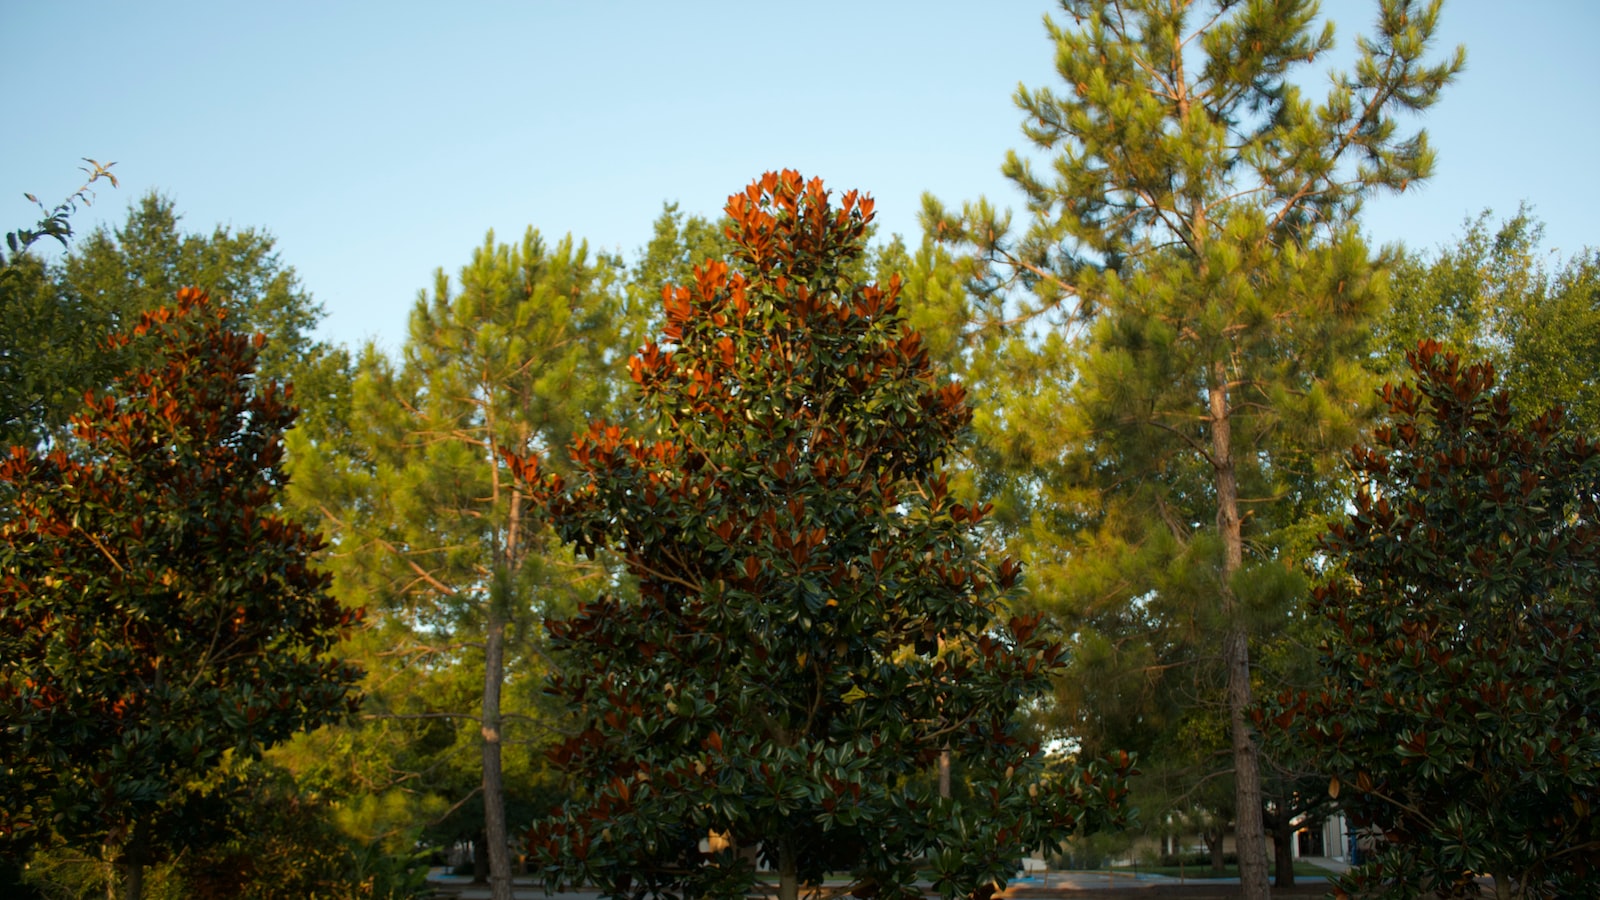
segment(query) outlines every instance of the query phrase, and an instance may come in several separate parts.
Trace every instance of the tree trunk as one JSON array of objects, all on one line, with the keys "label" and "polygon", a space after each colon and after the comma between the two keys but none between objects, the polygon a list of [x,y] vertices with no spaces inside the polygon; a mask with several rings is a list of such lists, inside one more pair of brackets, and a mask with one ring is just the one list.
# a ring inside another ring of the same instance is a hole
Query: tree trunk
[{"label": "tree trunk", "polygon": [[951,752],[948,748],[940,751],[938,769],[938,779],[940,798],[949,799],[951,795]]},{"label": "tree trunk", "polygon": [[505,816],[501,757],[501,723],[500,704],[504,665],[506,623],[503,606],[503,591],[497,590],[491,594],[485,640],[485,679],[482,714],[484,827],[490,871],[490,881],[493,900],[512,900],[512,884],[507,847],[507,825]]},{"label": "tree trunk", "polygon": [[103,857],[107,862],[108,875],[106,893],[108,900],[116,900],[120,897],[126,900],[142,900],[145,869],[146,863],[150,858],[150,837],[147,825],[141,820],[131,826],[123,843],[119,846],[109,843],[103,846]]},{"label": "tree trunk", "polygon": [[1265,855],[1265,837],[1261,815],[1262,792],[1260,779],[1258,753],[1247,715],[1252,701],[1249,677],[1249,656],[1248,635],[1242,625],[1231,625],[1225,638],[1224,657],[1228,670],[1228,698],[1236,783],[1236,842],[1241,883],[1241,896],[1249,900],[1263,900],[1270,896]]},{"label": "tree trunk", "polygon": [[1227,629],[1224,639],[1224,662],[1227,669],[1227,696],[1236,784],[1236,844],[1242,897],[1246,900],[1265,900],[1270,896],[1262,818],[1262,798],[1258,754],[1248,716],[1252,701],[1249,638],[1232,584],[1243,563],[1243,547],[1236,475],[1231,452],[1231,413],[1226,387],[1227,372],[1220,362],[1212,368],[1212,384],[1208,391],[1213,462],[1217,500],[1217,525],[1224,549],[1220,588],[1223,614]]},{"label": "tree trunk", "polygon": [[777,900],[798,900],[799,891],[798,874],[798,863],[792,838],[785,836],[779,841],[779,886]]},{"label": "tree trunk", "polygon": [[487,847],[488,843],[484,832],[481,830],[473,836],[471,843],[473,848],[472,865],[472,876],[474,884],[487,884],[489,871]]},{"label": "tree trunk", "polygon": [[1201,834],[1207,847],[1209,863],[1213,876],[1220,877],[1225,874],[1225,862],[1224,845],[1226,833],[1226,826],[1219,825],[1213,829],[1209,829]]},{"label": "tree trunk", "polygon": [[1280,888],[1293,886],[1295,882],[1294,859],[1294,845],[1295,833],[1291,822],[1287,816],[1280,815],[1273,823],[1272,831],[1275,854],[1273,887]]}]

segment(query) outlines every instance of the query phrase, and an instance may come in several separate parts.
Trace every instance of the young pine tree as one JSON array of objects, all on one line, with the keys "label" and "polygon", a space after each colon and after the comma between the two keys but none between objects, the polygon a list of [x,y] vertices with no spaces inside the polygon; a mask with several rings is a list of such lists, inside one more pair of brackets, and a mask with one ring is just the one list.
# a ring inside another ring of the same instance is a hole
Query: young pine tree
[{"label": "young pine tree", "polygon": [[[605,409],[617,379],[607,379],[608,363],[618,358],[613,260],[591,258],[586,245],[567,237],[551,245],[530,227],[517,244],[497,243],[492,232],[452,283],[442,270],[413,308],[409,335],[398,364],[369,346],[357,367],[348,435],[332,445],[299,439],[293,444],[302,504],[322,510],[333,538],[336,586],[374,610],[374,628],[367,635],[375,666],[394,667],[392,686],[425,676],[422,691],[375,690],[373,714],[420,721],[432,716],[464,723],[446,751],[452,761],[430,763],[430,787],[461,791],[450,802],[466,801],[473,789],[453,776],[474,757],[481,790],[481,830],[496,900],[509,900],[512,888],[507,836],[516,827],[505,799],[506,757],[527,754],[544,732],[507,675],[542,665],[528,642],[539,618],[566,604],[571,582],[596,573],[556,551],[543,524],[527,514],[526,501],[502,459],[503,453],[528,454],[566,446],[588,417]],[[459,703],[468,672],[477,674],[477,698]]]}]

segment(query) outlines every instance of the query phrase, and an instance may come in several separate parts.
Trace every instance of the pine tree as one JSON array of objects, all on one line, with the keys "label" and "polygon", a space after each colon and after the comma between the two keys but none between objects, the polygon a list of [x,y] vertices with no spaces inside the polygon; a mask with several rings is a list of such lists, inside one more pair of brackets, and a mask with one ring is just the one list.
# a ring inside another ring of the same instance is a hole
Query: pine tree
[{"label": "pine tree", "polygon": [[[376,633],[369,636],[398,668],[479,670],[477,708],[408,710],[416,698],[379,697],[391,713],[470,718],[472,734],[457,736],[454,746],[474,749],[479,757],[484,835],[496,900],[511,896],[503,759],[507,733],[531,742],[539,733],[503,713],[506,674],[521,666],[536,680],[541,664],[529,648],[530,623],[563,607],[573,581],[595,572],[555,553],[540,523],[526,515],[524,498],[501,457],[561,448],[611,401],[610,363],[618,359],[614,260],[589,258],[587,247],[565,238],[551,247],[531,227],[518,245],[497,244],[491,234],[461,270],[457,289],[441,269],[433,290],[418,297],[399,365],[369,345],[357,366],[349,435],[332,443],[292,442],[300,507],[323,510],[334,545],[333,563],[340,595],[373,608]],[[428,682],[438,693],[460,683],[453,672],[442,672]],[[481,649],[469,665],[461,660],[466,648]]]},{"label": "pine tree", "polygon": [[[1070,26],[1047,21],[1065,91],[1018,89],[1026,137],[1051,157],[1047,173],[1013,152],[1003,170],[1027,195],[1031,221],[1020,238],[983,202],[954,217],[929,199],[923,224],[934,235],[966,243],[986,262],[978,288],[1014,305],[995,309],[996,320],[1030,323],[1006,347],[1040,392],[1017,391],[1002,437],[1025,477],[1046,578],[1067,596],[1070,620],[1106,625],[1111,646],[1139,641],[1140,619],[1156,614],[1171,623],[1163,637],[1196,640],[1194,655],[1222,660],[1216,690],[1232,755],[1241,874],[1248,898],[1267,895],[1257,746],[1247,716],[1252,700],[1251,644],[1263,614],[1284,603],[1283,555],[1300,509],[1316,502],[1317,486],[1367,393],[1358,362],[1382,297],[1379,269],[1355,227],[1362,199],[1380,190],[1402,191],[1428,176],[1434,159],[1423,132],[1403,136],[1397,116],[1427,108],[1462,64],[1462,54],[1437,66],[1424,59],[1437,24],[1439,2],[1381,1],[1375,37],[1361,39],[1354,75],[1338,74],[1326,98],[1315,104],[1291,78],[1334,48],[1332,23],[1317,27],[1314,1],[1174,2],[1167,0],[1063,0]],[[1166,672],[1157,647],[1148,672]]]}]

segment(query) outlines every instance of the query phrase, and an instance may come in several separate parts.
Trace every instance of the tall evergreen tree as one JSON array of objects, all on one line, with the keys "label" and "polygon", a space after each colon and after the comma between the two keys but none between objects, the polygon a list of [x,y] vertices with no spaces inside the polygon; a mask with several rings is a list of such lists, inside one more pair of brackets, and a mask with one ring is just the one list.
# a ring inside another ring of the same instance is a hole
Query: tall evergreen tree
[{"label": "tall evergreen tree", "polygon": [[[1382,190],[1402,191],[1429,175],[1434,158],[1423,133],[1401,134],[1399,116],[1427,108],[1462,64],[1463,53],[1439,65],[1424,60],[1437,24],[1440,3],[1381,0],[1375,36],[1360,39],[1354,74],[1337,74],[1326,97],[1315,103],[1292,78],[1333,49],[1333,24],[1318,26],[1315,0],[1062,0],[1070,25],[1047,22],[1065,91],[1019,88],[1026,137],[1051,157],[1048,173],[1012,152],[1003,170],[1028,196],[1029,227],[1019,236],[984,202],[953,216],[929,198],[924,218],[929,233],[969,245],[984,263],[978,288],[1011,304],[994,308],[996,321],[1026,323],[1005,346],[1037,395],[1016,392],[1002,436],[1037,502],[1032,527],[1046,582],[1059,592],[1071,627],[1119,652],[1157,616],[1159,641],[1190,640],[1194,657],[1221,663],[1215,679],[1231,754],[1242,879],[1246,897],[1267,896],[1258,748],[1247,716],[1252,700],[1251,644],[1262,614],[1285,600],[1284,555],[1299,506],[1316,501],[1315,488],[1368,392],[1358,363],[1382,298],[1379,269],[1354,224],[1363,198]],[[1160,647],[1151,647],[1146,671],[1165,672]]]},{"label": "tall evergreen tree", "polygon": [[[778,873],[777,895],[788,900],[832,871],[850,871],[857,896],[920,897],[916,859],[925,859],[943,896],[989,896],[1010,877],[1021,853],[1116,819],[1129,757],[1047,773],[1040,744],[1017,720],[1018,711],[1043,689],[1062,649],[1029,616],[1012,615],[1006,599],[1020,572],[1012,559],[991,560],[971,539],[987,508],[954,499],[942,471],[971,420],[960,385],[937,378],[920,338],[898,310],[899,279],[880,286],[859,279],[873,202],[850,191],[833,203],[822,182],[771,172],[728,200],[736,259],[707,261],[665,297],[661,342],[649,342],[627,363],[657,439],[627,437],[619,427],[594,424],[572,449],[580,471],[568,488],[528,457],[515,466],[531,493],[552,492],[548,507],[561,536],[587,552],[612,548],[639,583],[637,599],[607,593],[548,625],[565,665],[551,688],[580,712],[579,726],[556,755],[583,789],[532,837],[551,883],[568,874],[597,881],[609,895],[745,897],[756,885],[751,850]],[[947,751],[963,773],[964,792],[942,791],[933,763]]]},{"label": "tall evergreen tree", "polygon": [[1331,776],[1330,789],[1357,829],[1382,837],[1338,885],[1343,896],[1482,897],[1478,879],[1490,874],[1499,899],[1600,896],[1600,739],[1593,717],[1600,706],[1600,604],[1600,446],[1572,428],[1559,407],[1519,416],[1513,395],[1496,387],[1493,366],[1465,363],[1428,340],[1407,355],[1413,379],[1382,389],[1387,415],[1367,446],[1356,445],[1347,460],[1361,481],[1347,509],[1323,539],[1325,575],[1313,605],[1322,654],[1320,678],[1311,690],[1267,704],[1278,738],[1307,747]]},{"label": "tall evergreen tree", "polygon": [[140,355],[155,361],[122,377],[74,418],[74,433],[48,455],[13,446],[0,471],[14,506],[0,526],[0,795],[0,846],[46,838],[97,849],[126,873],[126,896],[138,900],[143,867],[167,852],[212,839],[214,829],[194,784],[219,769],[228,753],[246,760],[298,730],[336,719],[346,713],[357,672],[331,653],[342,631],[355,617],[329,594],[327,576],[308,565],[321,540],[273,509],[284,484],[282,434],[297,414],[285,388],[254,376],[261,340],[230,331],[206,294],[180,291],[176,305],[148,313],[123,341],[149,343]]},{"label": "tall evergreen tree", "polygon": [[[455,287],[441,269],[433,289],[418,297],[399,364],[369,345],[358,364],[348,439],[324,444],[301,438],[291,443],[302,504],[323,510],[333,539],[336,587],[344,597],[379,610],[376,626],[396,666],[440,669],[463,664],[463,654],[481,652],[480,698],[471,712],[475,727],[479,753],[484,828],[495,898],[511,897],[502,762],[506,732],[529,737],[519,720],[508,722],[503,710],[506,674],[525,668],[537,680],[540,665],[525,649],[540,615],[558,612],[571,582],[583,573],[549,553],[544,528],[524,514],[521,491],[501,458],[505,454],[550,453],[566,446],[611,399],[613,364],[624,356],[617,347],[615,261],[593,259],[569,237],[552,246],[531,228],[517,245],[495,243],[492,233],[461,270]],[[413,713],[395,700],[396,714]]]}]

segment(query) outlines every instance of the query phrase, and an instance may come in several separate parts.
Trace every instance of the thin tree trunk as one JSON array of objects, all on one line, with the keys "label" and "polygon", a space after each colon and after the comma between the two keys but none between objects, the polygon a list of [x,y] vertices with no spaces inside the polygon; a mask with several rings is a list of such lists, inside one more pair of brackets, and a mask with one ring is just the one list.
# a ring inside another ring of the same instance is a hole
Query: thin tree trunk
[{"label": "thin tree trunk", "polygon": [[472,884],[488,884],[488,865],[487,840],[484,833],[481,829],[472,839],[473,856],[472,861]]},{"label": "thin tree trunk", "polygon": [[798,863],[792,838],[785,836],[779,841],[779,886],[777,900],[798,900],[799,892],[798,873]]},{"label": "thin tree trunk", "polygon": [[948,748],[940,751],[938,773],[940,797],[946,799],[951,797],[951,752]]},{"label": "thin tree trunk", "polygon": [[1273,838],[1275,854],[1273,887],[1278,888],[1293,886],[1295,882],[1294,849],[1294,841],[1295,835],[1292,824],[1285,816],[1273,823]]},{"label": "thin tree trunk", "polygon": [[485,680],[482,711],[484,824],[490,871],[490,881],[493,900],[512,900],[512,884],[507,846],[507,825],[505,815],[501,755],[501,690],[503,680],[506,624],[503,607],[504,598],[502,590],[493,590],[491,594],[485,640]]},{"label": "thin tree trunk", "polygon": [[1227,373],[1220,362],[1213,367],[1212,384],[1208,392],[1214,473],[1217,496],[1217,527],[1225,549],[1220,585],[1223,614],[1227,630],[1224,636],[1224,663],[1227,669],[1227,696],[1236,784],[1236,842],[1242,897],[1246,900],[1266,900],[1270,895],[1262,818],[1262,797],[1258,753],[1248,716],[1252,701],[1249,636],[1231,583],[1243,565],[1243,547],[1236,476],[1231,449],[1231,413],[1226,387]]},{"label": "thin tree trunk", "polygon": [[1224,848],[1226,829],[1224,825],[1218,825],[1213,829],[1203,832],[1202,837],[1207,847],[1208,855],[1208,862],[1213,876],[1222,877],[1225,873],[1225,859]]},{"label": "thin tree trunk", "polygon": [[136,862],[124,864],[124,897],[128,900],[142,900],[143,886],[144,864]]},{"label": "thin tree trunk", "polygon": [[107,897],[112,900],[120,896],[126,900],[142,900],[145,869],[145,864],[149,857],[150,834],[147,825],[141,819],[132,826],[124,843],[107,853],[107,857],[115,860],[110,869],[107,887]]}]

